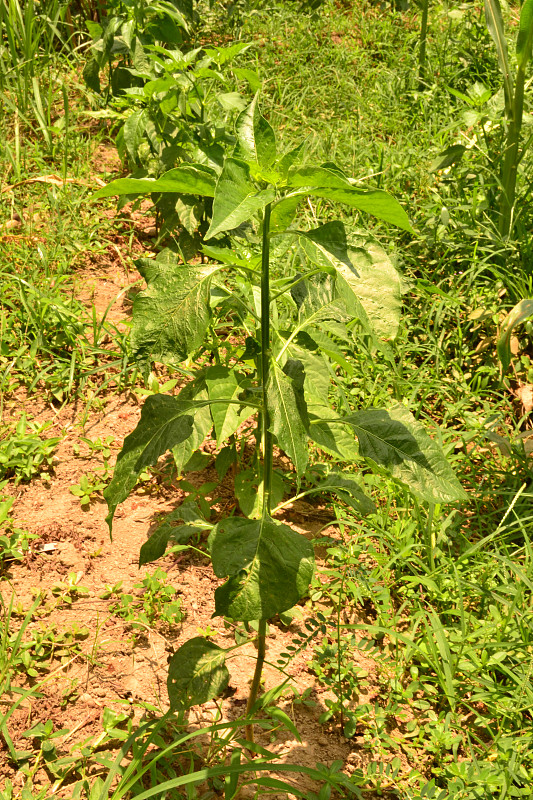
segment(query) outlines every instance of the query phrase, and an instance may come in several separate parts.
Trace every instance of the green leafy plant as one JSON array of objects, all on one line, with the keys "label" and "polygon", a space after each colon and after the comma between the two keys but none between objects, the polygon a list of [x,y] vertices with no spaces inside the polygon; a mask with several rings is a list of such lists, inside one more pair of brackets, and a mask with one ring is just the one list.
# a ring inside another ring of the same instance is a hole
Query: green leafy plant
[{"label": "green leafy plant", "polygon": [[51,423],[45,423],[41,424],[28,421],[25,414],[22,415],[16,426],[14,434],[8,433],[0,445],[0,478],[13,477],[16,484],[22,481],[28,481],[36,475],[45,476],[47,471],[52,467],[56,445],[61,441],[61,437],[54,437],[46,439],[41,438],[41,434],[50,427]]},{"label": "green leafy plant", "polygon": [[[198,192],[213,198],[212,220],[205,238],[214,242],[203,249],[209,263],[183,264],[169,251],[139,265],[149,287],[135,299],[132,341],[136,358],[149,364],[153,359],[175,366],[199,351],[212,327],[224,330],[233,320],[233,334],[243,331],[239,359],[220,359],[221,338],[208,347],[218,364],[203,367],[177,396],[156,394],[146,399],[138,427],[124,442],[111,483],[105,491],[110,527],[116,507],[130,494],[141,471],[171,448],[180,467],[213,428],[219,448],[247,421],[256,443],[248,465],[255,475],[249,490],[259,494],[259,502],[249,505],[249,516],[224,518],[210,530],[208,545],[216,576],[228,579],[215,591],[215,614],[238,621],[258,621],[258,655],[246,712],[255,708],[265,654],[267,620],[293,607],[307,592],[314,570],[313,547],[307,539],[273,518],[275,446],[290,459],[297,488],[309,462],[309,439],[338,461],[350,456],[386,471],[427,503],[460,501],[465,495],[438,446],[404,406],[336,411],[330,404],[330,393],[336,382],[331,363],[347,363],[342,348],[353,349],[359,336],[371,337],[377,349],[386,350],[397,329],[400,303],[398,274],[377,241],[348,233],[343,223],[333,220],[308,231],[294,225],[299,203],[313,196],[368,213],[408,231],[410,222],[398,202],[384,191],[363,189],[332,164],[299,167],[300,147],[280,157],[273,128],[259,112],[257,96],[237,119],[235,151],[225,159],[219,173],[198,163],[175,169],[160,186],[161,190]],[[184,644],[170,660],[168,684],[171,707],[183,709],[211,698],[223,690],[229,681],[225,651],[207,638],[197,637]],[[323,480],[325,491],[341,491],[365,514],[374,506],[353,481],[340,482]],[[147,193],[159,182],[130,179],[128,192]],[[96,198],[122,190],[120,182],[101,189]],[[154,544],[154,556],[164,552],[166,531]]]},{"label": "green leafy plant", "polygon": [[74,496],[79,497],[82,508],[87,509],[95,497],[104,490],[107,485],[106,476],[107,469],[99,474],[95,472],[84,474],[81,476],[79,484],[71,486],[70,491]]},{"label": "green leafy plant", "polygon": [[134,585],[135,594],[124,593],[121,588],[121,582],[109,588],[103,596],[104,598],[116,597],[117,601],[112,603],[110,607],[111,612],[127,621],[132,627],[145,629],[157,623],[164,623],[168,625],[175,625],[180,623],[184,617],[180,600],[177,596],[177,590],[167,582],[168,576],[164,570],[157,568],[153,574],[146,574],[143,580]]},{"label": "green leafy plant", "polygon": [[22,560],[28,551],[30,543],[37,536],[24,529],[19,528],[14,525],[9,513],[14,502],[14,498],[6,498],[0,502],[0,571],[3,571],[7,562],[14,560]]}]

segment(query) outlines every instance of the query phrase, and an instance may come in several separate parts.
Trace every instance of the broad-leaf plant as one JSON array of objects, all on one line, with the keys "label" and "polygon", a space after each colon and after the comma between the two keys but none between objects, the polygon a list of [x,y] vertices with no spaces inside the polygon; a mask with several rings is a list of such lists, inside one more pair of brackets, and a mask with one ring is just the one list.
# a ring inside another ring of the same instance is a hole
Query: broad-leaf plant
[{"label": "broad-leaf plant", "polygon": [[[276,518],[276,505],[281,504],[286,484],[276,465],[282,456],[289,458],[297,494],[332,493],[362,514],[372,512],[373,504],[345,464],[364,459],[370,467],[393,477],[429,504],[458,501],[465,495],[441,450],[404,406],[350,409],[337,382],[338,373],[350,374],[349,351],[353,352],[359,335],[368,336],[386,352],[399,327],[400,279],[391,261],[376,240],[349,232],[341,221],[331,220],[310,229],[300,228],[298,210],[311,197],[342,204],[408,231],[411,224],[399,203],[384,191],[362,188],[332,163],[301,167],[302,147],[280,156],[273,128],[259,112],[257,97],[239,116],[236,125],[236,144],[219,169],[199,163],[177,167],[157,179],[127,180],[127,194],[168,192],[212,198],[212,219],[205,236],[203,263],[184,263],[168,249],[153,259],[141,259],[139,267],[148,287],[137,296],[133,310],[132,345],[135,357],[149,368],[154,361],[182,370],[196,364],[192,377],[176,395],[154,394],[146,399],[137,428],[126,438],[106,494],[110,529],[116,508],[132,491],[141,472],[171,450],[179,471],[213,431],[219,451],[215,464],[222,475],[233,465],[239,510],[214,525],[200,519],[200,508],[189,499],[142,545],[141,564],[162,556],[170,540],[184,543],[195,531],[209,530],[208,546],[215,575],[224,581],[215,592],[215,615],[256,625],[258,655],[248,703],[248,714],[256,703],[264,658],[267,620],[291,608],[306,595],[314,570],[313,543]],[[206,638],[197,637],[185,643],[170,659],[168,686],[171,708],[182,710],[212,698],[224,690],[229,680],[225,650]],[[96,198],[121,193],[124,184],[116,181],[98,192]]]}]

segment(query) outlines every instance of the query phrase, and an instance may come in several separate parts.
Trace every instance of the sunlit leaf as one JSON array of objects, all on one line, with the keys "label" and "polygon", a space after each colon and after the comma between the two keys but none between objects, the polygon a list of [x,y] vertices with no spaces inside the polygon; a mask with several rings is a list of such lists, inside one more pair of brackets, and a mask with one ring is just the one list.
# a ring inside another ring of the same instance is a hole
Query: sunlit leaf
[{"label": "sunlit leaf", "polygon": [[168,667],[167,688],[170,704],[172,710],[184,710],[196,705],[204,703],[220,695],[226,688],[229,682],[229,673],[225,663],[225,651],[213,642],[202,637],[196,637],[186,642],[170,658]]},{"label": "sunlit leaf", "polygon": [[206,234],[205,238],[210,239],[219,233],[235,229],[242,223],[251,219],[257,211],[263,208],[275,199],[275,191],[271,188],[258,191],[250,177],[250,167],[244,162],[234,158],[227,158],[216,186],[213,204],[213,213],[210,227]]},{"label": "sunlit leaf", "polygon": [[360,454],[388,472],[391,476],[407,486],[422,499],[432,503],[453,502],[466,499],[466,495],[440,447],[428,434],[422,424],[403,406],[397,406],[389,411],[383,409],[373,408],[345,416],[342,421],[351,426],[358,438]]}]

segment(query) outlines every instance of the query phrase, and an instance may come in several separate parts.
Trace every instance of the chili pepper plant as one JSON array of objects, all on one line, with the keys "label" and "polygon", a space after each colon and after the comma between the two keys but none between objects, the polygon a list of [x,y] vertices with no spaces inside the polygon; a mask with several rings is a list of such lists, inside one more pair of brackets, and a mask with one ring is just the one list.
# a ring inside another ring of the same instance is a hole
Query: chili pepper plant
[{"label": "chili pepper plant", "polygon": [[[142,259],[139,266],[147,285],[134,302],[132,336],[133,355],[148,369],[154,360],[178,369],[196,362],[191,378],[177,395],[155,394],[146,398],[138,426],[125,440],[106,494],[110,529],[117,506],[128,497],[142,471],[172,450],[179,470],[214,429],[218,449],[236,464],[235,488],[242,512],[210,524],[189,501],[172,514],[183,526],[162,525],[141,548],[141,564],[161,556],[172,538],[184,542],[195,530],[209,530],[208,547],[216,577],[227,580],[215,590],[215,614],[236,621],[257,623],[257,659],[246,712],[250,715],[257,701],[265,652],[267,621],[297,604],[306,594],[315,569],[312,542],[274,517],[285,488],[273,464],[278,450],[291,460],[297,494],[323,491],[337,494],[360,513],[370,513],[375,506],[345,464],[360,459],[409,487],[419,500],[430,504],[462,500],[464,493],[439,446],[402,404],[387,408],[349,408],[338,374],[351,368],[346,355],[356,347],[358,336],[370,336],[377,349],[389,352],[400,318],[400,279],[390,259],[375,239],[348,230],[341,220],[331,220],[302,231],[297,211],[311,196],[363,212],[410,232],[409,218],[396,200],[384,191],[362,188],[332,163],[301,167],[302,146],[280,156],[274,130],[259,111],[257,97],[237,118],[235,147],[218,171],[202,163],[181,165],[158,179],[128,179],[128,194],[171,192],[212,198],[212,215],[203,250],[207,263],[184,263],[168,249],[153,259]],[[213,698],[224,690],[230,679],[225,657],[231,654],[207,638],[195,637],[179,648],[169,662],[168,688],[171,708],[184,709]],[[120,193],[120,181],[99,190],[96,198]],[[308,481],[311,450],[316,484],[302,491],[302,479]],[[235,436],[247,421],[254,435],[239,439]],[[244,455],[253,440],[253,457]]]}]

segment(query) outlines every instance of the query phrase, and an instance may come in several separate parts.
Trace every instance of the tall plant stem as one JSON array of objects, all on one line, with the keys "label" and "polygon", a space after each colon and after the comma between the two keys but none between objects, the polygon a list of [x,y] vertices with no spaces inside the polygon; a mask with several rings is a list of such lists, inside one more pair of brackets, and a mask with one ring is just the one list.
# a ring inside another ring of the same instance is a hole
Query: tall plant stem
[{"label": "tall plant stem", "polygon": [[418,88],[420,92],[424,88],[425,78],[425,67],[426,59],[427,37],[428,19],[429,5],[429,0],[423,0],[420,39],[419,47],[418,70]]},{"label": "tall plant stem", "polygon": [[525,76],[525,71],[524,67],[519,67],[516,75],[513,99],[508,116],[508,128],[502,174],[502,187],[500,205],[499,231],[502,238],[506,238],[510,235],[512,227],[512,216],[516,190],[517,172],[519,160],[519,142],[523,116],[523,111]]},{"label": "tall plant stem", "polygon": [[270,515],[271,507],[271,491],[273,460],[273,444],[272,435],[269,429],[270,422],[267,407],[267,388],[270,366],[270,291],[269,258],[270,239],[269,238],[271,209],[271,203],[265,207],[263,222],[262,255],[261,290],[261,380],[262,402],[262,414],[261,418],[262,428],[263,485],[263,514]]},{"label": "tall plant stem", "polygon": [[[266,638],[267,620],[259,620],[257,644],[257,657],[255,669],[247,704],[246,715],[250,716],[258,695],[263,667],[266,653]],[[254,736],[253,725],[249,724],[246,728],[246,737],[249,742],[254,742]]]},{"label": "tall plant stem", "polygon": [[[262,397],[261,434],[263,477],[263,498],[262,511],[263,517],[271,515],[271,492],[273,461],[273,441],[269,426],[270,421],[267,406],[267,388],[270,366],[270,285],[269,264],[271,203],[265,207],[263,222],[261,282],[261,372],[260,376]],[[249,716],[258,696],[261,678],[266,651],[266,638],[267,622],[264,618],[259,621],[257,643],[257,660],[247,705],[247,716]],[[254,742],[253,725],[248,725],[246,729],[246,736],[249,742]]]}]

